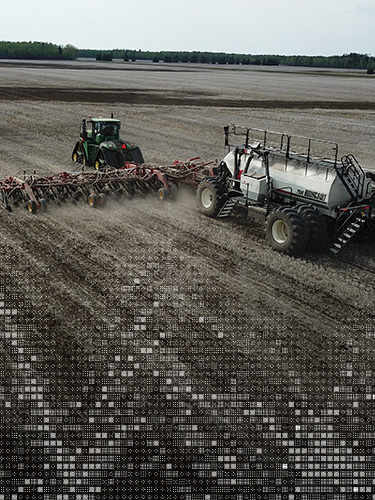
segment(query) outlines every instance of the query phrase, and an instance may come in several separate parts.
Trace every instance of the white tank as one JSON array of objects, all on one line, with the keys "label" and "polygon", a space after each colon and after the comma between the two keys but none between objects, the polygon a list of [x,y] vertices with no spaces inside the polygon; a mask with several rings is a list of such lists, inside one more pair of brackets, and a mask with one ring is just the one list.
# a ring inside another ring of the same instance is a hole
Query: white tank
[{"label": "white tank", "polygon": [[[266,199],[268,186],[267,177],[266,161],[268,161],[270,183],[272,187],[272,200],[281,199],[285,203],[291,200],[305,204],[312,204],[328,215],[338,206],[345,207],[352,201],[352,197],[340,178],[336,170],[334,161],[321,159],[317,160],[308,159],[302,155],[292,154],[287,157],[282,153],[268,151],[266,156],[256,154],[256,149],[250,147],[239,151],[235,149],[229,152],[223,160],[227,166],[233,178],[239,179],[241,190],[249,202],[261,203]],[[370,180],[361,172],[363,187],[360,194],[363,198],[373,187]],[[239,168],[235,169],[236,161]]]}]

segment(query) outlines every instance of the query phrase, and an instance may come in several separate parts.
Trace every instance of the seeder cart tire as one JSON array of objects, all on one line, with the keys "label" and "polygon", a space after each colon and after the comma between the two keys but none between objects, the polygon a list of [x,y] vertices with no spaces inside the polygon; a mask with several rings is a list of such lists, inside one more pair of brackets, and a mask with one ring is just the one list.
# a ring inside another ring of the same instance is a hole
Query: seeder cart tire
[{"label": "seeder cart tire", "polygon": [[298,212],[303,216],[307,223],[309,227],[309,239],[307,247],[307,251],[319,251],[324,250],[327,245],[327,224],[324,218],[316,209],[309,205],[300,205],[298,208]]},{"label": "seeder cart tire", "polygon": [[266,223],[266,238],[273,249],[281,253],[289,255],[297,255],[302,253],[305,249],[308,243],[309,237],[309,230],[307,222],[301,214],[296,210],[290,207],[282,207],[271,212]]},{"label": "seeder cart tire", "polygon": [[209,217],[213,218],[217,217],[219,213],[225,202],[226,198],[224,195],[224,189],[222,184],[215,178],[207,178],[199,184],[197,191],[197,201],[200,212]]}]

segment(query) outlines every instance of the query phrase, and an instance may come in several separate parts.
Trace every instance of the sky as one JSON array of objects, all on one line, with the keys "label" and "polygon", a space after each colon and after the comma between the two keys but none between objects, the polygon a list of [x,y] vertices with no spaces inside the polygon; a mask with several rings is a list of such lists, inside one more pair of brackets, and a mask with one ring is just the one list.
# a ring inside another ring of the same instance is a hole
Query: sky
[{"label": "sky", "polygon": [[133,49],[149,51],[202,51],[249,54],[312,55],[339,55],[352,52],[375,55],[375,0],[137,0],[91,0],[85,3],[74,0],[11,0],[3,3],[1,10],[1,29],[0,40],[13,41],[40,41],[63,45],[71,44],[81,49]]}]

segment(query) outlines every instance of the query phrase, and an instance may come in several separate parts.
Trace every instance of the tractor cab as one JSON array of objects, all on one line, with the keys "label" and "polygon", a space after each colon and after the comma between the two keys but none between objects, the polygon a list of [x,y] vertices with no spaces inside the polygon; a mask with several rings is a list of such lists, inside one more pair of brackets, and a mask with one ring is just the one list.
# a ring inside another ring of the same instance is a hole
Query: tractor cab
[{"label": "tractor cab", "polygon": [[81,125],[81,131],[80,135],[82,139],[98,144],[98,145],[105,141],[112,140],[119,140],[119,132],[121,125],[121,121],[113,119],[93,118],[88,120],[83,119]]}]

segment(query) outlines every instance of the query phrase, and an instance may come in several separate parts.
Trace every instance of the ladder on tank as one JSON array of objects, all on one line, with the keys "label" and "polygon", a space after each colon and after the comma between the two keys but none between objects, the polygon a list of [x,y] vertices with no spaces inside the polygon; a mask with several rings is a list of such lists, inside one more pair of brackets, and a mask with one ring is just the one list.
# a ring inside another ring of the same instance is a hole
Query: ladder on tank
[{"label": "ladder on tank", "polygon": [[231,213],[236,203],[232,198],[228,198],[226,202],[225,202],[218,215],[218,217],[222,218],[224,217],[228,217]]},{"label": "ladder on tank", "polygon": [[342,156],[341,163],[335,166],[337,174],[346,189],[350,195],[353,201],[357,202],[360,201],[363,195],[363,190],[365,177],[365,173],[353,155]]},{"label": "ladder on tank", "polygon": [[344,247],[362,228],[367,220],[362,213],[355,210],[351,214],[344,222],[336,231],[336,235],[338,234],[330,250],[332,252],[335,254],[339,253]]}]

